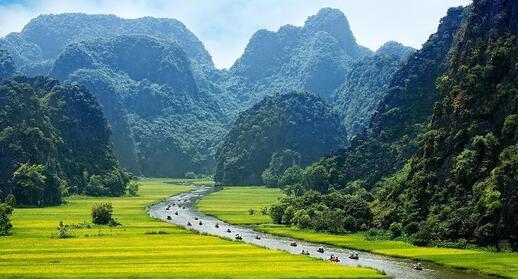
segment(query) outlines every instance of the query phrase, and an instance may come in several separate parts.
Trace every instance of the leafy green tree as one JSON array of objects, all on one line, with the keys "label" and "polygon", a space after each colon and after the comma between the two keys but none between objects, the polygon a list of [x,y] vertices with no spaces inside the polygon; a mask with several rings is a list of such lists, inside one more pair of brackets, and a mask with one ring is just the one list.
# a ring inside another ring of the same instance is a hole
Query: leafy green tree
[{"label": "leafy green tree", "polygon": [[4,203],[0,203],[0,236],[4,236],[9,234],[12,228],[12,225],[10,221],[10,216],[12,215],[13,209],[12,207]]},{"label": "leafy green tree", "polygon": [[97,203],[93,205],[91,212],[92,218],[92,223],[102,225],[107,225],[111,223],[112,221],[113,208],[111,203],[107,202],[100,202],[102,203]]},{"label": "leafy green tree", "polygon": [[16,205],[16,199],[15,197],[12,193],[8,195],[7,196],[5,199],[5,204],[6,204],[14,208]]}]

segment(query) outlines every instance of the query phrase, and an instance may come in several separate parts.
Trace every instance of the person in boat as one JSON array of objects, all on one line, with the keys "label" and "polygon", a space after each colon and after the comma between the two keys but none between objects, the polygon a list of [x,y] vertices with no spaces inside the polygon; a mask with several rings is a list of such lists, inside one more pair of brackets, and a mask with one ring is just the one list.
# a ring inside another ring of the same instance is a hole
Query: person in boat
[{"label": "person in boat", "polygon": [[337,256],[333,255],[331,255],[329,260],[333,262],[339,262],[339,260]]},{"label": "person in boat", "polygon": [[219,224],[217,222],[215,225],[215,228],[219,228]]},{"label": "person in boat", "polygon": [[355,260],[359,259],[359,254],[357,252],[353,251],[350,255],[349,258],[352,259],[357,259]]},{"label": "person in boat", "polygon": [[178,215],[178,211],[177,211],[173,214]]},{"label": "person in boat", "polygon": [[202,221],[200,219],[199,224],[200,226],[203,225]]},{"label": "person in boat", "polygon": [[422,270],[423,268],[421,264],[421,262],[416,262],[418,263],[415,263],[413,268],[416,270]]},{"label": "person in boat", "polygon": [[258,240],[262,238],[258,235],[256,235],[255,238],[256,239]]},{"label": "person in boat", "polygon": [[231,230],[229,229],[227,229],[227,233],[231,233]]},{"label": "person in boat", "polygon": [[189,222],[187,222],[187,226],[191,226],[193,225]]},{"label": "person in boat", "polygon": [[321,245],[319,248],[318,246],[317,252],[324,253],[324,249]]},{"label": "person in boat", "polygon": [[166,208],[166,210],[170,210],[170,206],[169,204]]},{"label": "person in boat", "polygon": [[167,220],[172,220],[172,217],[171,216],[167,216]]},{"label": "person in boat", "polygon": [[237,233],[235,239],[238,240],[242,240],[242,237],[238,234]]},{"label": "person in boat", "polygon": [[296,242],[292,242],[291,241],[290,246],[295,247],[297,246],[297,243]]},{"label": "person in boat", "polygon": [[200,218],[196,217],[193,219],[197,220]]}]

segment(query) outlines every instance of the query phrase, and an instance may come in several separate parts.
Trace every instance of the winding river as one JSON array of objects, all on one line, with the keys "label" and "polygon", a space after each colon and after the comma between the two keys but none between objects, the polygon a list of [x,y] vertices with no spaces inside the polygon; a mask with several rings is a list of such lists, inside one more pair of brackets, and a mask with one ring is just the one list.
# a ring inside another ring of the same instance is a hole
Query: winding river
[{"label": "winding river", "polygon": [[[394,278],[463,278],[493,278],[472,272],[445,267],[429,263],[423,263],[424,269],[419,271],[413,269],[413,262],[409,260],[379,255],[366,252],[359,252],[359,259],[355,260],[347,258],[353,250],[307,242],[286,237],[281,237],[265,233],[259,233],[246,226],[228,224],[216,218],[203,214],[196,210],[195,205],[197,200],[213,191],[214,187],[197,186],[194,191],[179,194],[171,197],[164,201],[150,207],[149,212],[151,217],[158,218],[170,223],[176,224],[185,228],[212,235],[228,238],[234,240],[237,233],[242,237],[242,241],[271,249],[282,250],[294,254],[300,254],[302,250],[309,251],[310,257],[328,260],[332,254],[336,256],[341,260],[336,264],[370,267],[382,271],[387,275]],[[317,247],[324,246],[324,253],[317,252]],[[297,242],[297,247],[290,246],[291,242]],[[192,226],[187,226],[189,221]]]}]

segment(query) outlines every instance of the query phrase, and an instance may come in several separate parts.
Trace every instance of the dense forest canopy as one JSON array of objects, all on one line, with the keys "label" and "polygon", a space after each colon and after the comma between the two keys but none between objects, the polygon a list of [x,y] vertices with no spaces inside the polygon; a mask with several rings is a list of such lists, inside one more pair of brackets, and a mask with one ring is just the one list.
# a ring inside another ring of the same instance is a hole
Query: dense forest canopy
[{"label": "dense forest canopy", "polygon": [[0,200],[13,193],[18,205],[52,205],[59,204],[64,194],[120,195],[124,193],[129,176],[121,170],[114,156],[109,138],[110,131],[97,100],[84,88],[71,84],[62,84],[55,80],[45,77],[30,78],[21,76],[17,76],[0,82]]},{"label": "dense forest canopy", "polygon": [[217,152],[217,164],[215,180],[218,184],[231,185],[253,185],[262,184],[262,174],[267,168],[270,170],[275,169],[274,173],[283,171],[295,163],[305,166],[317,160],[322,156],[333,151],[346,143],[345,133],[340,124],[338,117],[321,97],[308,93],[291,92],[268,97],[241,114],[231,128]]}]

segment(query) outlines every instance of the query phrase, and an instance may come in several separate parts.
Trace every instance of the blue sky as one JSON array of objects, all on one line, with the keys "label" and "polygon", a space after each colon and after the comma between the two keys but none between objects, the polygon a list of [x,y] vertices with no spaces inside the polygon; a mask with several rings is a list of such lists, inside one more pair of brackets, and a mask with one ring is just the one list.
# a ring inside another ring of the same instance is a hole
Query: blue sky
[{"label": "blue sky", "polygon": [[211,54],[217,67],[222,68],[229,67],[240,56],[253,33],[259,29],[277,30],[281,26],[287,24],[301,26],[307,17],[314,14],[322,7],[333,7],[342,10],[348,18],[352,30],[359,43],[374,50],[387,41],[394,40],[418,49],[436,29],[440,18],[445,15],[449,7],[469,4],[471,0],[266,0],[120,0],[0,0],[0,36],[20,31],[29,20],[40,14],[71,12],[100,13],[114,14],[126,18],[149,16],[173,18],[180,20],[203,42]]}]

